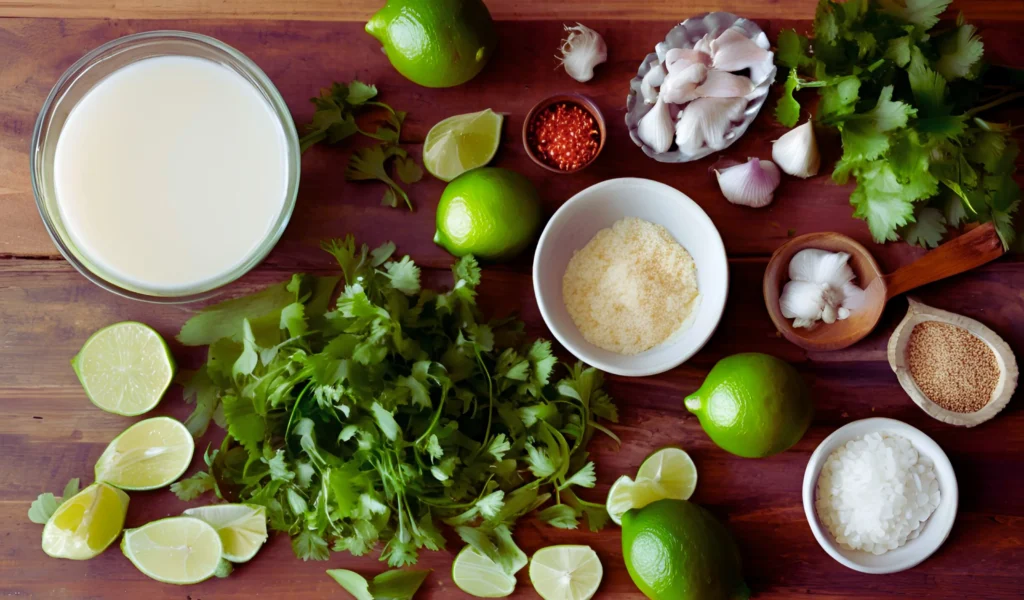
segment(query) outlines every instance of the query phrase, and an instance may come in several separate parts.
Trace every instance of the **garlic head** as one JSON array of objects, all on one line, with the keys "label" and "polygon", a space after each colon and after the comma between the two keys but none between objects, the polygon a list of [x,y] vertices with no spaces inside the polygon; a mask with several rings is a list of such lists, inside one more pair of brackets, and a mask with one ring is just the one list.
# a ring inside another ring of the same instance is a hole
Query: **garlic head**
[{"label": "garlic head", "polygon": [[726,144],[725,136],[731,124],[741,119],[748,100],[741,98],[698,98],[687,105],[680,115],[676,125],[676,143],[687,152],[695,152],[705,145],[713,149],[723,149]]},{"label": "garlic head", "polygon": [[850,254],[809,248],[795,254],[788,265],[790,280],[784,287],[779,306],[785,317],[794,319],[793,327],[810,327],[820,320],[828,324],[847,318],[863,305],[865,293],[852,282],[856,275],[848,264]]},{"label": "garlic head", "polygon": [[762,160],[752,157],[745,163],[719,170],[715,170],[716,177],[722,192],[728,201],[734,204],[756,208],[765,207],[773,201],[773,195],[781,180],[781,175],[775,164],[767,160]]},{"label": "garlic head", "polygon": [[568,36],[562,43],[560,50],[562,54],[559,58],[567,73],[574,79],[580,82],[587,82],[593,78],[595,66],[607,61],[607,47],[602,35],[578,22],[576,26],[564,26],[565,31],[569,32]]},{"label": "garlic head", "polygon": [[640,121],[638,125],[637,133],[641,140],[654,151],[659,153],[666,152],[671,148],[673,140],[673,127],[672,120],[668,105],[660,97],[651,109]]},{"label": "garlic head", "polygon": [[817,174],[820,166],[820,155],[811,120],[809,119],[805,123],[791,130],[778,139],[774,144],[772,152],[773,159],[784,172],[790,175],[802,178],[807,178]]}]

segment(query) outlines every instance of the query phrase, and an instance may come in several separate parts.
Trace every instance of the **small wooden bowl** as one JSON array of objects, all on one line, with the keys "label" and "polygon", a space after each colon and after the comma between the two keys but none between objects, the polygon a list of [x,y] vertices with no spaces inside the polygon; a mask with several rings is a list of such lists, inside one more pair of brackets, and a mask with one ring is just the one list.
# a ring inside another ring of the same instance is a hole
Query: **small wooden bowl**
[{"label": "small wooden bowl", "polygon": [[[948,424],[969,427],[978,425],[994,417],[1009,403],[1018,383],[1018,367],[1013,351],[1001,337],[985,325],[968,317],[928,306],[912,298],[908,298],[910,306],[906,316],[893,333],[888,344],[888,360],[900,383],[912,400],[931,417]],[[986,343],[993,352],[1000,370],[1000,376],[989,402],[981,409],[973,413],[960,413],[944,409],[927,397],[917,384],[910,372],[906,356],[906,350],[912,331],[916,325],[928,321],[942,322],[964,329]]]},{"label": "small wooden bowl", "polygon": [[[607,137],[606,123],[602,113],[595,103],[587,97],[577,94],[558,94],[539,101],[528,113],[523,126],[522,138],[527,154],[534,163],[551,172],[562,174],[569,174],[579,172],[593,163],[603,150]],[[567,103],[579,105],[593,117],[597,125],[600,139],[598,149],[593,158],[588,162],[573,170],[562,170],[548,164],[534,152],[529,143],[529,127],[538,114],[549,107],[559,103]]]}]

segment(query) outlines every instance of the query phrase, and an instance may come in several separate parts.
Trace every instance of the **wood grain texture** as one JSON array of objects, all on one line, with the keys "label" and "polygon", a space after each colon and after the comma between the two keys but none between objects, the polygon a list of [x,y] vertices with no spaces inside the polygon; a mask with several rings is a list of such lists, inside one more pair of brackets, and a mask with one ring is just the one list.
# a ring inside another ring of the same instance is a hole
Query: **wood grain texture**
[{"label": "wood grain texture", "polygon": [[[275,536],[263,551],[229,578],[181,588],[154,583],[133,568],[115,547],[88,562],[55,561],[39,550],[40,528],[25,519],[29,503],[40,491],[58,491],[71,476],[90,480],[93,463],[109,441],[132,421],[102,412],[87,401],[68,363],[89,335],[104,325],[127,319],[146,321],[170,340],[190,314],[188,308],[142,304],[115,297],[90,284],[57,256],[36,215],[28,179],[28,139],[42,100],[64,68],[97,44],[135,31],[178,27],[216,36],[251,56],[276,83],[301,124],[312,114],[306,99],[328,81],[361,78],[379,84],[384,100],[411,113],[404,136],[414,149],[434,123],[448,115],[490,107],[509,116],[496,164],[520,170],[538,185],[549,213],[576,192],[600,180],[623,176],[647,177],[673,185],[700,202],[719,228],[730,254],[731,295],[722,324],[705,349],[681,367],[660,376],[641,379],[609,377],[609,389],[622,407],[621,449],[600,438],[592,447],[598,464],[598,486],[589,497],[599,500],[618,475],[633,472],[648,453],[666,444],[680,445],[690,451],[701,475],[695,499],[727,522],[743,551],[748,581],[760,598],[1018,598],[1024,586],[1024,412],[1017,397],[995,420],[971,430],[942,425],[926,415],[905,395],[886,361],[886,341],[907,308],[902,298],[891,302],[878,329],[864,341],[838,352],[806,352],[782,339],[769,319],[759,291],[768,255],[795,233],[836,230],[864,243],[890,272],[919,254],[902,244],[873,245],[864,224],[851,218],[847,189],[836,187],[825,174],[807,181],[785,180],[772,207],[758,211],[731,206],[721,198],[708,169],[714,158],[687,165],[661,165],[646,158],[629,140],[622,122],[626,85],[641,59],[681,13],[699,12],[701,3],[644,3],[671,14],[644,14],[662,21],[593,21],[611,47],[611,58],[590,85],[577,84],[555,68],[552,52],[562,34],[557,21],[499,23],[501,50],[479,78],[454,90],[428,90],[411,85],[396,74],[358,23],[244,22],[211,19],[175,21],[0,19],[0,258],[0,331],[0,596],[51,598],[244,599],[342,597],[325,568],[348,568],[371,574],[385,569],[375,558],[334,555],[326,564],[295,560],[286,538]],[[912,571],[883,577],[858,574],[837,564],[818,547],[807,525],[800,500],[801,479],[809,455],[821,440],[845,422],[871,416],[894,417],[925,430],[948,452],[960,480],[960,512],[951,537],[936,555]],[[372,245],[391,238],[422,265],[429,285],[447,285],[450,257],[431,243],[434,207],[444,184],[428,179],[409,188],[418,212],[411,213],[379,207],[380,187],[343,181],[344,149],[315,149],[304,157],[300,199],[286,235],[263,266],[228,288],[226,295],[246,294],[298,271],[333,272],[329,257],[317,249],[319,239],[352,233]],[[794,363],[813,388],[817,411],[811,430],[793,450],[765,460],[738,459],[716,448],[681,404],[719,358],[742,351],[765,351]],[[598,102],[610,123],[608,146],[595,166],[574,177],[548,174],[528,161],[518,136],[525,113],[541,97],[564,91],[582,92]],[[925,303],[971,316],[996,330],[1019,354],[1024,348],[1024,262],[1008,258],[919,290]],[[243,0],[59,0],[20,4],[0,1],[0,14],[45,8],[58,15],[129,16],[132,6],[148,15],[232,16]],[[597,548],[607,575],[597,598],[641,599],[622,565],[618,530],[566,533],[526,519],[515,532],[527,553],[552,543],[588,543]],[[528,257],[485,270],[480,303],[491,316],[519,313],[531,335],[548,336],[533,297]],[[981,24],[989,60],[1024,66],[1015,22],[1024,19],[1024,3],[984,1],[967,6],[999,18]],[[322,18],[299,10],[357,11],[364,2],[252,0],[244,4],[247,17]],[[506,4],[568,19],[613,5],[609,18],[629,17],[637,2],[601,0],[577,4],[528,1]],[[435,570],[418,599],[463,598],[449,578],[450,562],[461,544],[452,538],[449,552],[424,553],[421,564]],[[127,526],[182,512],[187,506],[166,490],[132,494]],[[767,156],[780,130],[765,112],[727,157]],[[742,11],[781,19],[801,5],[800,16],[810,15],[812,2],[763,3],[746,0]],[[179,388],[173,388],[156,413],[187,416]],[[170,342],[182,368],[198,366],[203,354]],[[780,28],[808,23],[761,20],[773,40]],[[536,598],[523,574],[516,598]]]}]

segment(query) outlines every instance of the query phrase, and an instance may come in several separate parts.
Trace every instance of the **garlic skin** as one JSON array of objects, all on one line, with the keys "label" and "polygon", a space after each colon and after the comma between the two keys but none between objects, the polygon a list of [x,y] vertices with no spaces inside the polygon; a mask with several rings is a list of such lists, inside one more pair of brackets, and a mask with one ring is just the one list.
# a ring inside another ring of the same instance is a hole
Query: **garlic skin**
[{"label": "garlic skin", "polygon": [[560,47],[561,57],[558,57],[569,76],[580,82],[590,81],[594,75],[594,67],[607,61],[607,47],[602,35],[578,22],[576,26],[564,26],[565,31],[570,33]]},{"label": "garlic skin", "polygon": [[852,282],[856,275],[848,264],[851,255],[841,252],[833,252],[817,249],[805,249],[792,256],[788,267],[790,279],[784,287],[780,299],[780,307],[784,317],[794,319],[793,327],[811,327],[819,320],[829,324],[845,319],[864,304],[864,291]]},{"label": "garlic skin", "polygon": [[820,166],[820,155],[811,120],[809,119],[805,123],[791,130],[778,139],[773,145],[772,158],[785,173],[801,178],[808,178],[817,174]]},{"label": "garlic skin", "polygon": [[673,140],[673,127],[672,118],[667,104],[660,97],[649,112],[639,121],[637,133],[643,142],[656,152],[666,152],[671,148]]},{"label": "garlic skin", "polygon": [[724,71],[738,71],[752,67],[768,60],[770,52],[761,47],[741,32],[735,29],[731,28],[724,31],[720,36],[710,43],[712,66],[716,69]]},{"label": "garlic skin", "polygon": [[665,67],[663,62],[651,67],[651,68],[641,81],[641,93],[645,103],[653,105],[657,101],[659,93],[655,88],[662,86],[667,74]]},{"label": "garlic skin", "polygon": [[709,72],[706,66],[701,63],[694,63],[684,69],[669,73],[659,91],[659,97],[665,102],[675,104],[683,104],[697,98],[695,91],[700,84],[705,80]]},{"label": "garlic skin", "polygon": [[773,200],[774,192],[781,180],[781,175],[775,164],[767,160],[762,160],[752,157],[745,163],[719,170],[715,170],[716,177],[722,192],[728,201],[734,204],[756,208],[768,206]]},{"label": "garlic skin", "polygon": [[747,102],[744,98],[698,98],[688,104],[680,115],[676,125],[676,142],[680,148],[692,153],[702,148],[705,144],[712,149],[721,149],[727,146],[725,136],[732,123],[741,119]]}]

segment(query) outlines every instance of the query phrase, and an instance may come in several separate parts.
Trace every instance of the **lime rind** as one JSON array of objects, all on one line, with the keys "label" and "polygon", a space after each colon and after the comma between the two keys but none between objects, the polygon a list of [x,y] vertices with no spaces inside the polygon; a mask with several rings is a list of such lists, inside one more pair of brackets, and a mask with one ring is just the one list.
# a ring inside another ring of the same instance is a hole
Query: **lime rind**
[{"label": "lime rind", "polygon": [[530,562],[529,575],[535,590],[544,600],[590,600],[598,589],[603,577],[603,567],[596,553],[591,547],[582,545],[558,545],[540,549],[534,554]]},{"label": "lime rind", "polygon": [[[203,520],[186,516],[167,518],[151,522],[138,528],[126,530],[121,543],[121,551],[142,573],[155,580],[164,583],[183,585],[195,584],[214,576],[220,567],[223,550],[221,539],[214,528]],[[180,565],[180,573],[170,572]]]},{"label": "lime rind", "polygon": [[[182,476],[190,464],[194,454],[195,445],[192,435],[182,423],[170,417],[155,417],[138,422],[124,430],[111,442],[97,461],[94,470],[96,480],[105,482],[123,490],[140,491],[159,489],[172,483]],[[121,446],[135,434],[144,434],[147,439],[152,438],[154,434],[160,434],[160,444],[126,449]],[[161,477],[143,483],[129,479],[137,473],[125,473],[140,467],[155,470],[162,467]]]},{"label": "lime rind", "polygon": [[467,546],[460,551],[452,565],[452,578],[458,588],[466,593],[479,598],[497,598],[509,596],[514,591],[516,584],[516,578],[508,574],[488,557],[481,554],[471,546]]}]

